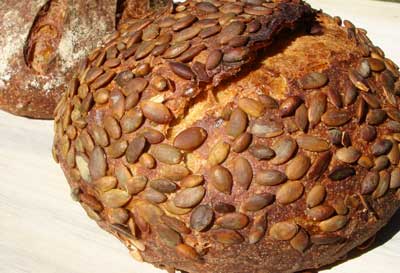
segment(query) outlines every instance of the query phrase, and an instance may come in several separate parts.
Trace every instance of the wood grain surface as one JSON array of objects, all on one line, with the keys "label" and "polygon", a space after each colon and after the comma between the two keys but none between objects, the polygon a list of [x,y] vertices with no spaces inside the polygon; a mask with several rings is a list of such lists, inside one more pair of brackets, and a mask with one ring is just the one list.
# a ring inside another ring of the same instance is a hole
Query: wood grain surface
[{"label": "wood grain surface", "polygon": [[[59,167],[52,159],[51,152],[53,133],[53,124],[49,121],[37,121],[16,117],[0,111],[0,273],[154,273],[161,272],[150,265],[138,263],[131,258],[123,245],[113,237],[102,230],[86,216],[82,208],[71,200],[68,186]],[[386,52],[388,56],[400,64],[400,4],[363,0],[311,0],[313,6],[332,14],[339,15],[368,30],[372,40]],[[400,272],[400,213],[397,213],[394,220],[378,236],[374,249],[335,266],[326,269],[326,273],[375,273],[382,272],[389,273]]]}]

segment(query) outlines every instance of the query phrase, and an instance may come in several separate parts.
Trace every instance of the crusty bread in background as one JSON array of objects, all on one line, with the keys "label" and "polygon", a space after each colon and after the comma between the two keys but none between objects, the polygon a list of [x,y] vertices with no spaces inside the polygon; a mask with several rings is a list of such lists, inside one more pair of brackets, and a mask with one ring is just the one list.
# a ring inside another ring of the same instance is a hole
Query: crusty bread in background
[{"label": "crusty bread in background", "polygon": [[71,187],[74,199],[79,201],[89,216],[125,244],[133,257],[170,271],[183,270],[192,273],[265,273],[294,272],[333,263],[370,238],[388,221],[400,205],[400,175],[399,162],[400,120],[399,101],[400,87],[398,67],[367,39],[365,30],[357,28],[351,23],[313,10],[301,1],[295,0],[194,1],[174,6],[172,13],[124,23],[119,36],[90,55],[99,55],[122,43],[127,45],[114,56],[99,63],[94,57],[71,84],[56,109],[54,157],[61,165]]},{"label": "crusty bread in background", "polygon": [[109,0],[32,0],[25,1],[12,0],[5,0],[0,2],[0,108],[15,114],[35,118],[52,118],[54,109],[64,90],[65,84],[73,74],[79,71],[78,61],[83,61],[89,51],[100,45],[103,39],[115,30],[117,22],[122,18],[137,17],[150,14],[152,8],[156,8],[160,1],[147,1],[127,0],[123,1]]}]

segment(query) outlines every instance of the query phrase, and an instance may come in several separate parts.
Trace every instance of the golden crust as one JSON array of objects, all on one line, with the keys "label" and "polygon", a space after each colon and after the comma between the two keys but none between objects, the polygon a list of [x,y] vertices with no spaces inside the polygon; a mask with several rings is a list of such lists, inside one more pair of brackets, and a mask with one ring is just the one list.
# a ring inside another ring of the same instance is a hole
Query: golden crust
[{"label": "golden crust", "polygon": [[[213,13],[233,11],[242,15],[247,27],[236,35],[248,36],[246,48],[251,49],[234,63],[228,58],[222,58],[214,50],[221,48],[224,55],[232,52],[229,46],[217,44],[228,34],[219,34],[204,43],[209,48],[199,51],[186,66],[174,63],[170,66],[164,57],[140,57],[140,38],[135,52],[114,69],[116,77],[105,84],[107,99],[99,100],[99,90],[84,95],[77,88],[86,84],[97,70],[89,69],[72,85],[57,109],[54,152],[64,171],[74,192],[88,213],[99,225],[119,238],[134,253],[134,257],[168,270],[183,270],[191,273],[202,272],[291,272],[320,267],[334,262],[371,237],[388,221],[400,205],[399,192],[400,181],[398,135],[400,131],[397,93],[399,85],[397,67],[372,45],[363,31],[346,21],[343,28],[339,19],[318,12],[310,22],[311,9],[299,1],[279,1],[265,6],[273,10],[269,15],[253,15],[267,9],[251,6],[237,6],[221,1],[213,1],[214,5],[189,1],[182,5],[174,7],[173,16],[178,20],[189,10],[201,20]],[[132,26],[143,28],[141,35],[160,36],[171,32],[176,40],[180,29],[174,32],[168,29],[154,35],[155,25],[167,24],[161,17],[154,21],[133,21]],[[261,34],[252,36],[249,24],[255,19],[262,23]],[[161,77],[167,81],[167,87],[160,92],[153,83]],[[193,47],[199,43],[197,34],[189,39]],[[145,74],[140,72],[145,62],[151,66]],[[182,97],[188,89],[187,85],[195,90],[188,97]],[[197,24],[192,21],[185,28],[193,31]],[[127,216],[115,222],[117,211]],[[207,67],[197,71],[196,62]],[[173,28],[182,21],[170,20]],[[260,36],[265,37],[261,44],[254,42]],[[207,66],[209,61],[217,62],[217,66]],[[241,38],[229,37],[240,44]],[[229,26],[219,19],[223,29]],[[243,27],[238,23],[230,31]]]}]

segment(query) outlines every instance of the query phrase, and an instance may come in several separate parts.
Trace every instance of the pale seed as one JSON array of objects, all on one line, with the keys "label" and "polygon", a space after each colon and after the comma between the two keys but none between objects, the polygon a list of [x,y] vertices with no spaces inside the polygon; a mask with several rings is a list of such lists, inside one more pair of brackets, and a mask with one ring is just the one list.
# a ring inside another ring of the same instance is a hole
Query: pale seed
[{"label": "pale seed", "polygon": [[390,182],[390,189],[396,189],[400,187],[400,170],[399,168],[395,168],[391,173]]},{"label": "pale seed", "polygon": [[226,194],[230,194],[231,193],[232,185],[232,176],[229,170],[221,166],[218,165],[213,167],[210,171],[210,181],[217,190],[221,192]]},{"label": "pale seed", "polygon": [[337,150],[336,155],[337,158],[341,161],[347,163],[353,163],[357,161],[360,158],[361,154],[362,153],[353,147],[345,147]]},{"label": "pale seed", "polygon": [[223,141],[220,141],[214,145],[211,149],[209,153],[208,162],[211,165],[209,166],[214,166],[220,164],[225,161],[225,160],[228,156],[230,149],[230,145],[227,143]]},{"label": "pale seed", "polygon": [[172,146],[164,143],[161,144],[153,145],[152,145],[150,150],[150,154],[154,156],[157,160],[170,165],[177,164],[181,161],[183,156],[179,150]]},{"label": "pale seed", "polygon": [[363,91],[368,92],[369,90],[369,88],[367,84],[363,78],[356,70],[351,68],[350,70],[349,68],[349,78],[354,85],[355,86],[359,89]]},{"label": "pale seed", "polygon": [[315,89],[320,88],[327,84],[328,80],[328,78],[326,74],[317,72],[312,72],[304,76],[299,81],[300,86],[304,89]]},{"label": "pale seed", "polygon": [[289,162],[286,168],[286,172],[285,172],[288,179],[293,180],[298,180],[302,178],[307,172],[311,164],[311,161],[309,157],[303,154],[298,154],[294,159]]},{"label": "pale seed", "polygon": [[94,180],[96,180],[106,175],[107,165],[106,157],[102,148],[98,146],[96,146],[93,150],[90,156],[89,166],[89,170],[91,178]]},{"label": "pale seed", "polygon": [[343,228],[347,223],[349,219],[348,220],[347,216],[339,215],[337,215],[333,217],[320,223],[319,224],[320,229],[325,232],[334,232]]},{"label": "pale seed", "polygon": [[125,191],[117,189],[110,189],[112,190],[103,193],[101,197],[101,200],[104,206],[110,208],[116,208],[121,207],[127,203],[131,198],[131,196]]},{"label": "pale seed", "polygon": [[177,207],[184,208],[190,208],[194,207],[201,202],[205,194],[205,190],[203,186],[196,186],[196,187],[184,189],[178,192],[177,193],[174,199],[174,203]]},{"label": "pale seed", "polygon": [[145,189],[148,180],[146,176],[133,176],[135,177],[130,177],[125,183],[125,187],[128,193],[132,195],[137,194]]},{"label": "pale seed", "polygon": [[249,235],[249,242],[250,244],[254,244],[260,241],[265,234],[266,233],[267,225],[267,219],[266,214],[261,214],[263,215],[257,216],[254,219],[254,221],[252,227],[250,228]]},{"label": "pale seed", "polygon": [[159,173],[162,177],[170,179],[174,181],[176,181],[180,180],[184,178],[190,174],[190,172],[186,166],[177,164],[178,165],[173,165],[163,166],[159,169]]},{"label": "pale seed", "polygon": [[270,229],[269,233],[272,238],[276,240],[285,240],[283,241],[291,240],[297,233],[299,228],[298,227],[295,223],[287,222],[278,222],[273,225]]},{"label": "pale seed", "polygon": [[110,116],[106,116],[103,121],[104,127],[109,136],[114,139],[119,139],[121,136],[121,128],[117,120],[114,118]]},{"label": "pale seed", "polygon": [[128,145],[127,141],[123,140],[121,140],[113,143],[108,147],[106,149],[106,153],[109,157],[114,158],[118,158],[122,156],[125,152],[128,146]]},{"label": "pale seed", "polygon": [[379,172],[379,182],[377,187],[373,193],[372,194],[372,198],[377,199],[385,195],[385,194],[388,190],[390,185],[390,180],[391,176],[388,171],[384,170]]},{"label": "pale seed", "polygon": [[302,195],[304,190],[304,186],[298,181],[290,181],[292,182],[288,182],[280,187],[276,193],[276,199],[279,203],[284,204],[288,204],[293,202],[300,198]]},{"label": "pale seed", "polygon": [[250,132],[254,135],[258,137],[265,138],[272,138],[283,134],[283,126],[281,122],[271,120],[267,120],[261,119],[263,120],[257,120],[251,125]]},{"label": "pale seed", "polygon": [[89,159],[83,154],[78,153],[75,158],[76,165],[83,180],[87,181],[85,182],[90,182],[91,180],[90,172],[89,167]]},{"label": "pale seed", "polygon": [[253,117],[259,117],[263,115],[265,111],[264,105],[260,102],[250,98],[241,98],[240,100],[239,98],[238,104],[239,108],[243,110],[244,112]]},{"label": "pale seed", "polygon": [[315,185],[310,191],[307,195],[306,202],[307,206],[310,208],[312,208],[322,203],[326,195],[326,190],[324,186],[322,185]]},{"label": "pale seed", "polygon": [[201,175],[189,175],[182,179],[181,184],[180,182],[181,187],[188,188],[196,187],[197,186],[203,183],[204,179],[205,178]]}]

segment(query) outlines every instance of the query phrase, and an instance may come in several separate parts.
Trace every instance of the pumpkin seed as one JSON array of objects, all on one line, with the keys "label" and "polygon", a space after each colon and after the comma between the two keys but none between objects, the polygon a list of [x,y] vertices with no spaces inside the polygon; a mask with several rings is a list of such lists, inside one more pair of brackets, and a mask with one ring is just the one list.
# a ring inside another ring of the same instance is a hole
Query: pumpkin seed
[{"label": "pumpkin seed", "polygon": [[270,229],[269,233],[272,238],[276,240],[283,241],[287,241],[292,239],[297,233],[299,228],[298,227],[295,223],[287,222],[278,222],[273,225]]},{"label": "pumpkin seed", "polygon": [[171,113],[167,107],[161,103],[159,103],[148,100],[149,101],[144,101],[141,103],[141,107],[144,116],[152,121],[153,121],[160,124],[165,124],[169,123],[172,119],[173,118]]},{"label": "pumpkin seed", "polygon": [[324,199],[326,195],[326,190],[324,186],[322,185],[315,185],[310,191],[307,195],[306,202],[306,203],[309,208],[313,208],[323,202]]},{"label": "pumpkin seed", "polygon": [[248,225],[249,221],[248,217],[241,213],[232,212],[234,213],[229,213],[224,215],[220,217],[216,220],[216,224],[222,227],[223,228],[229,229],[236,230],[242,229]]},{"label": "pumpkin seed", "polygon": [[332,152],[331,151],[327,151],[322,153],[315,159],[315,160],[311,166],[307,177],[309,180],[313,180],[315,181],[319,179],[328,168],[329,165],[331,161],[332,156]]},{"label": "pumpkin seed", "polygon": [[219,165],[220,164],[225,161],[228,156],[230,149],[230,145],[227,143],[223,141],[219,141],[212,147],[209,153],[208,162],[210,165],[211,166]]},{"label": "pumpkin seed", "polygon": [[214,214],[211,208],[207,205],[201,205],[197,207],[196,207],[191,214],[190,219],[190,227],[195,230],[200,232],[205,230],[206,229],[211,225],[214,218]]},{"label": "pumpkin seed", "polygon": [[280,135],[283,134],[283,126],[280,122],[272,120],[256,120],[252,125],[249,132],[256,136],[262,138],[272,138]]},{"label": "pumpkin seed", "polygon": [[338,165],[332,169],[328,175],[328,176],[331,180],[336,181],[342,180],[354,175],[355,175],[356,172],[354,168],[346,165]]},{"label": "pumpkin seed", "polygon": [[288,204],[293,202],[300,198],[302,195],[304,190],[304,186],[298,181],[290,181],[292,182],[288,182],[280,187],[276,193],[276,199],[279,203],[284,204]]},{"label": "pumpkin seed", "polygon": [[379,181],[378,185],[375,190],[372,194],[372,198],[377,199],[385,195],[385,194],[388,190],[390,185],[390,175],[388,171],[384,170],[379,172]]},{"label": "pumpkin seed", "polygon": [[295,140],[288,136],[282,136],[278,141],[273,144],[272,149],[275,153],[275,157],[271,160],[271,163],[275,165],[279,165],[284,163],[291,159],[292,157],[295,153],[297,149],[297,145]]},{"label": "pumpkin seed", "polygon": [[349,111],[343,110],[329,110],[329,111],[322,115],[321,120],[328,126],[339,126],[343,125],[349,121],[352,117],[351,113]]},{"label": "pumpkin seed", "polygon": [[289,180],[298,180],[302,178],[307,172],[311,164],[311,161],[309,157],[303,154],[298,154],[294,159],[289,162],[286,168],[286,175]]},{"label": "pumpkin seed", "polygon": [[337,150],[336,155],[337,158],[341,161],[347,163],[353,163],[357,161],[360,158],[361,154],[362,153],[353,147],[345,147]]},{"label": "pumpkin seed", "polygon": [[131,198],[131,196],[125,191],[117,189],[112,189],[108,191],[103,193],[101,197],[101,200],[104,206],[110,208],[116,208],[121,207],[127,203]]},{"label": "pumpkin seed", "polygon": [[317,72],[311,72],[303,76],[299,81],[299,85],[304,89],[315,89],[320,88],[327,84],[328,80],[328,78],[326,74]]},{"label": "pumpkin seed", "polygon": [[258,184],[265,186],[274,186],[282,183],[286,181],[287,179],[286,175],[283,173],[277,170],[267,169],[269,170],[262,170],[258,171],[255,178],[255,182]]},{"label": "pumpkin seed", "polygon": [[281,117],[285,117],[293,115],[298,107],[301,105],[302,101],[302,100],[300,97],[296,96],[291,96],[293,97],[289,97],[282,102],[279,108],[280,115]]},{"label": "pumpkin seed", "polygon": [[204,179],[205,178],[201,175],[189,175],[182,179],[181,184],[180,182],[181,187],[188,188],[196,187],[197,186],[203,183]]},{"label": "pumpkin seed", "polygon": [[98,146],[96,146],[93,150],[90,156],[90,160],[88,165],[91,178],[94,180],[96,180],[106,175],[107,165],[106,157],[102,148]]},{"label": "pumpkin seed", "polygon": [[190,172],[186,166],[177,164],[179,165],[173,165],[163,166],[159,169],[159,173],[162,177],[173,180],[173,181],[177,181],[181,180],[190,174]]},{"label": "pumpkin seed", "polygon": [[228,122],[226,130],[228,135],[233,137],[236,138],[246,130],[248,120],[247,116],[245,112],[238,108],[236,108],[232,113]]},{"label": "pumpkin seed", "polygon": [[258,211],[269,205],[273,203],[274,199],[274,195],[267,193],[263,194],[256,194],[251,196],[244,200],[244,201],[241,207],[243,210],[250,211]]},{"label": "pumpkin seed", "polygon": [[220,243],[229,245],[234,244],[239,244],[243,242],[244,240],[242,236],[236,231],[232,230],[226,230],[220,229],[222,230],[216,230],[212,232],[212,235],[211,235],[214,240]]},{"label": "pumpkin seed", "polygon": [[264,145],[260,144],[255,144],[250,147],[249,152],[255,157],[260,160],[268,160],[272,159],[275,155],[275,152],[270,148]]},{"label": "pumpkin seed", "polygon": [[125,152],[128,146],[128,145],[127,141],[123,140],[121,140],[113,143],[108,147],[105,149],[108,156],[112,158],[118,158],[122,156]]},{"label": "pumpkin seed", "polygon": [[203,186],[196,186],[196,187],[184,189],[178,192],[177,193],[174,199],[174,203],[177,207],[186,208],[190,208],[195,206],[200,203],[203,198],[205,194],[205,190]]},{"label": "pumpkin seed", "polygon": [[243,110],[244,112],[253,117],[259,117],[263,115],[265,111],[264,105],[260,102],[250,98],[241,98],[240,100],[239,98],[238,104],[239,108]]},{"label": "pumpkin seed", "polygon": [[176,191],[177,189],[177,185],[171,181],[167,179],[154,179],[156,180],[151,180],[149,183],[150,187],[162,193],[172,193]]},{"label": "pumpkin seed", "polygon": [[360,135],[362,139],[368,142],[370,142],[374,140],[377,136],[377,132],[375,127],[373,126],[367,125],[363,125],[360,130]]},{"label": "pumpkin seed", "polygon": [[339,215],[337,215],[329,219],[323,221],[319,223],[319,226],[322,231],[327,232],[334,232],[343,228],[347,223],[349,219],[348,220],[347,216]]},{"label": "pumpkin seed", "polygon": [[200,127],[192,127],[185,130],[184,130],[177,135],[174,140],[174,146],[182,150],[191,151],[196,149],[202,145],[205,140],[207,136],[207,134],[206,130]]},{"label": "pumpkin seed", "polygon": [[183,156],[179,150],[169,144],[161,143],[162,144],[152,145],[150,150],[150,154],[156,158],[157,160],[170,165],[177,164],[181,161]]},{"label": "pumpkin seed", "polygon": [[143,136],[139,136],[135,138],[130,142],[126,151],[126,158],[128,163],[134,163],[138,160],[144,149],[146,144],[146,141],[144,137]]},{"label": "pumpkin seed", "polygon": [[248,148],[252,141],[252,135],[246,132],[244,132],[235,139],[232,145],[232,150],[237,153],[241,153],[245,151]]},{"label": "pumpkin seed", "polygon": [[390,182],[390,189],[396,189],[400,187],[400,169],[395,167],[391,173]]},{"label": "pumpkin seed", "polygon": [[331,206],[324,205],[320,205],[306,210],[306,214],[311,220],[316,221],[322,221],[327,219],[333,215],[335,211],[334,210]]},{"label": "pumpkin seed", "polygon": [[296,139],[297,143],[299,147],[305,150],[313,152],[322,152],[328,150],[330,147],[329,143],[324,139],[316,136],[308,135],[299,135]]},{"label": "pumpkin seed", "polygon": [[194,248],[185,244],[178,244],[175,249],[178,255],[185,257],[191,260],[195,261],[199,260],[199,255]]},{"label": "pumpkin seed", "polygon": [[388,154],[391,149],[393,145],[393,144],[390,140],[384,139],[383,140],[379,140],[374,143],[371,147],[371,151],[373,155],[377,157],[383,155]]},{"label": "pumpkin seed", "polygon": [[310,243],[310,240],[308,235],[303,229],[299,229],[301,230],[292,238],[290,242],[291,246],[299,252],[302,253],[306,250]]},{"label": "pumpkin seed", "polygon": [[164,194],[158,191],[151,188],[146,188],[142,193],[143,198],[150,202],[158,204],[161,203],[165,202],[167,200],[167,196]]},{"label": "pumpkin seed", "polygon": [[130,177],[125,183],[125,187],[128,193],[132,195],[137,194],[145,189],[148,180],[146,176],[133,176],[135,177]]},{"label": "pumpkin seed", "polygon": [[249,235],[249,242],[250,244],[254,244],[260,241],[265,234],[266,233],[267,225],[267,221],[266,214],[261,214],[263,215],[256,216],[254,219],[254,221],[252,227],[250,228]]},{"label": "pumpkin seed", "polygon": [[242,157],[238,157],[234,162],[233,169],[234,169],[233,174],[233,176],[235,180],[242,188],[247,189],[249,187],[253,177],[253,171],[251,166],[248,160]]},{"label": "pumpkin seed", "polygon": [[138,129],[141,125],[143,121],[143,115],[141,111],[137,111],[136,109],[132,109],[125,113],[120,122],[121,127],[124,134],[127,134],[133,132]]},{"label": "pumpkin seed", "polygon": [[308,125],[308,122],[307,109],[304,104],[302,104],[296,109],[295,114],[295,122],[298,128],[302,131],[305,132]]}]

